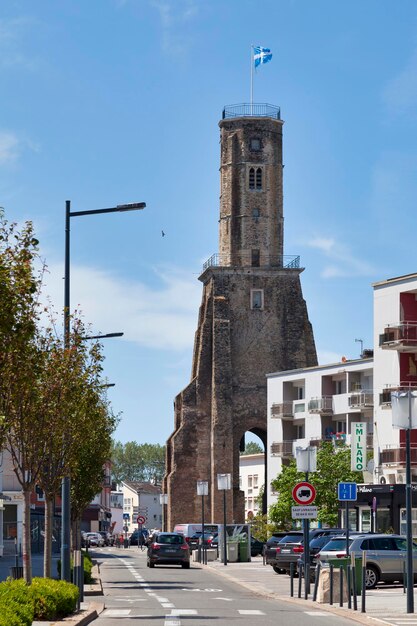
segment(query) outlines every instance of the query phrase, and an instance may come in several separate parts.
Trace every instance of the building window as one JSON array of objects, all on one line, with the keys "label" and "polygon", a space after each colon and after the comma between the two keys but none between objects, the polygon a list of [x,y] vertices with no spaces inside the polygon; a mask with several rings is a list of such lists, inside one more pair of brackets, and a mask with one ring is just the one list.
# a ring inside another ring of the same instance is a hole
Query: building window
[{"label": "building window", "polygon": [[304,437],[304,425],[297,425],[295,428],[296,439],[303,439]]},{"label": "building window", "polygon": [[253,151],[260,151],[261,149],[261,140],[258,138],[252,138],[250,141],[250,149]]},{"label": "building window", "polygon": [[253,478],[253,486],[254,488],[258,488],[258,475],[254,475]]},{"label": "building window", "polygon": [[263,290],[256,289],[252,289],[254,290],[251,290],[251,308],[254,309],[263,309],[264,304],[263,297]]},{"label": "building window", "polygon": [[248,488],[251,488],[252,486],[252,482],[253,478],[250,474],[250,476],[248,476]]},{"label": "building window", "polygon": [[258,219],[260,216],[260,209],[258,208],[253,208],[252,211],[252,217],[256,219]]},{"label": "building window", "polygon": [[249,189],[253,190],[254,188],[255,190],[255,167],[254,169],[253,167],[249,169]]},{"label": "building window", "polygon": [[260,253],[259,249],[252,249],[251,252],[251,266],[254,267],[259,267],[260,265]]},{"label": "building window", "polygon": [[297,399],[303,399],[305,398],[305,394],[304,389],[303,387],[298,387],[297,390]]},{"label": "building window", "polygon": [[257,168],[256,173],[256,188],[257,190],[261,190],[262,188],[262,168]]}]

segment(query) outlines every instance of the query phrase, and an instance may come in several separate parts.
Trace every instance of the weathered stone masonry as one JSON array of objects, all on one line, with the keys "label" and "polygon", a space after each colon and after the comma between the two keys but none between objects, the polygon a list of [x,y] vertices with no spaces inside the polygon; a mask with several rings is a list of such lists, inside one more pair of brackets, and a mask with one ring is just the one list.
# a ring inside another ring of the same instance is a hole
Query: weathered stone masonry
[{"label": "weathered stone masonry", "polygon": [[244,522],[243,492],[239,491],[239,445],[246,431],[256,432],[266,446],[267,407],[266,373],[311,366],[317,363],[313,334],[301,288],[300,276],[301,270],[295,261],[289,267],[283,253],[282,122],[272,106],[265,117],[246,115],[221,120],[221,182],[219,242],[219,256],[210,260],[200,277],[204,286],[194,347],[191,382],[175,399],[175,429],[167,443],[167,469],[163,489],[169,496],[165,526],[171,530],[176,523],[201,521],[201,498],[196,495],[196,480],[209,480],[209,496],[206,505],[206,522],[221,523],[223,514],[223,494],[217,490],[217,473],[232,473],[233,488],[227,495],[228,522]]}]

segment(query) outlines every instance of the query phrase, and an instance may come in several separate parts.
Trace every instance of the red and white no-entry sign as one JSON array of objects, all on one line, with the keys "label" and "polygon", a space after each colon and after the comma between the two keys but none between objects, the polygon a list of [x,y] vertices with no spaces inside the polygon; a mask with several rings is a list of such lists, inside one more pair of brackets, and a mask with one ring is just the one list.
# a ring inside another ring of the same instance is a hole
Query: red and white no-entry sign
[{"label": "red and white no-entry sign", "polygon": [[143,516],[139,515],[136,520],[138,524],[144,524],[146,520],[147,519]]},{"label": "red and white no-entry sign", "polygon": [[308,505],[313,503],[316,497],[316,491],[315,487],[311,484],[307,482],[300,482],[293,488],[292,492],[292,496],[295,502],[301,505]]}]

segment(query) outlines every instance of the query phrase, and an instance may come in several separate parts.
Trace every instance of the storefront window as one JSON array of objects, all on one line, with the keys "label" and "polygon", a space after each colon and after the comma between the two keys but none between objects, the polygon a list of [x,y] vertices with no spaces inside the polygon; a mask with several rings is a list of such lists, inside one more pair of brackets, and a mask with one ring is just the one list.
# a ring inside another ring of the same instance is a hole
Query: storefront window
[{"label": "storefront window", "polygon": [[[406,535],[406,510],[405,508],[400,510],[400,534],[405,535]],[[417,534],[417,509],[413,508],[412,511],[412,534],[414,538]]]}]

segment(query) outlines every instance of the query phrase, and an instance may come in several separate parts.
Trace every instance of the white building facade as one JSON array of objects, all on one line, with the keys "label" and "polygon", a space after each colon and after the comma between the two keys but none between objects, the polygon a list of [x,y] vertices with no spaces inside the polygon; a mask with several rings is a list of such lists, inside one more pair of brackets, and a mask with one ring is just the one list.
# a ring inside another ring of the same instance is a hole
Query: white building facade
[{"label": "white building facade", "polygon": [[262,487],[264,486],[265,466],[265,458],[263,453],[256,454],[240,455],[240,489],[244,491],[245,505],[245,519],[250,518],[263,510],[259,502],[259,497],[262,492]]},{"label": "white building facade", "polygon": [[160,501],[161,487],[150,483],[125,481],[120,484],[120,490],[123,494],[123,523],[127,530],[128,536],[132,533],[134,529],[138,527],[137,517],[142,516],[145,520],[144,525],[147,529],[162,528],[162,507]]}]

